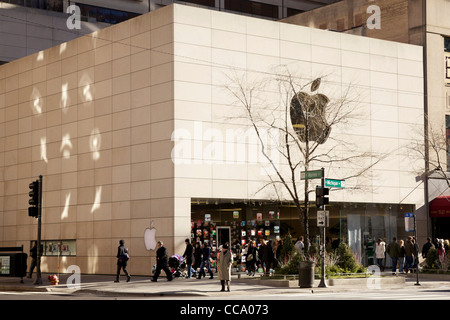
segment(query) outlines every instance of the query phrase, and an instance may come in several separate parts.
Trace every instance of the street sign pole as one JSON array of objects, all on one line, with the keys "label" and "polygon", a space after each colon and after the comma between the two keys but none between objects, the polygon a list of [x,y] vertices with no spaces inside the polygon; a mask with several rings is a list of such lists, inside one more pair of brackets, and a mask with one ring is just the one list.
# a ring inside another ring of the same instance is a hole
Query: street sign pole
[{"label": "street sign pole", "polygon": [[[419,255],[418,248],[417,230],[416,225],[416,215],[414,212],[414,235],[415,241],[414,250],[416,254],[416,255],[418,259],[418,253]],[[416,281],[415,285],[419,286],[421,285],[419,282],[419,261],[417,261],[416,276]]]},{"label": "street sign pole", "polygon": [[[326,259],[325,255],[325,251],[326,227],[326,223],[325,223],[322,228],[322,238],[323,236],[322,243],[322,255],[321,276],[321,280],[318,287],[328,287],[325,278],[325,259]],[[322,191],[325,186],[325,177],[324,168],[321,168],[321,183]],[[321,209],[325,212],[325,205],[323,205]],[[326,222],[326,217],[325,220]]]},{"label": "street sign pole", "polygon": [[41,227],[42,205],[42,193],[43,189],[42,180],[42,175],[40,175],[39,178],[39,198],[37,206],[38,214],[38,224],[37,245],[37,262],[36,260],[37,277],[34,283],[36,285],[42,285],[41,272],[41,258],[42,254],[41,245]]}]

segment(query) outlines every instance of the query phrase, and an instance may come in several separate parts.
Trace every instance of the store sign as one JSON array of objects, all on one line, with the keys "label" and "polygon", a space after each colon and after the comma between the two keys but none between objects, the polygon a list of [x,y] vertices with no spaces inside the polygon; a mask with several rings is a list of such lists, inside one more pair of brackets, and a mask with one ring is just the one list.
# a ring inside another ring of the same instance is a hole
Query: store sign
[{"label": "store sign", "polygon": [[404,214],[405,224],[405,232],[414,232],[414,213],[406,213]]},{"label": "store sign", "polygon": [[317,226],[320,227],[328,227],[329,225],[329,211],[317,211]]},{"label": "store sign", "polygon": [[0,256],[0,274],[3,275],[9,275],[10,273],[10,256]]}]

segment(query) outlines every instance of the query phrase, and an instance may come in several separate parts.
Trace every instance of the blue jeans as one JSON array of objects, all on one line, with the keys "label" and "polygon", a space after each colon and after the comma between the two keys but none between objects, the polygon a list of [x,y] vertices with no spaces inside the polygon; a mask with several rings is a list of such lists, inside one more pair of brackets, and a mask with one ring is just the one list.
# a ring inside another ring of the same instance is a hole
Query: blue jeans
[{"label": "blue jeans", "polygon": [[213,277],[213,273],[210,266],[210,261],[208,260],[203,260],[201,263],[200,267],[199,278],[200,278],[202,274],[205,275],[204,271],[203,267],[204,269],[205,263],[206,265],[211,278]]},{"label": "blue jeans", "polygon": [[401,273],[403,273],[404,269],[405,258],[403,257],[399,257],[400,264],[399,271]]},{"label": "blue jeans", "polygon": [[405,267],[404,267],[406,271],[410,268],[411,268],[415,267],[413,265],[413,257],[411,256],[406,256],[405,258],[406,262],[405,263]]},{"label": "blue jeans", "polygon": [[398,258],[391,258],[392,260],[392,273],[396,273],[397,268],[397,264]]}]

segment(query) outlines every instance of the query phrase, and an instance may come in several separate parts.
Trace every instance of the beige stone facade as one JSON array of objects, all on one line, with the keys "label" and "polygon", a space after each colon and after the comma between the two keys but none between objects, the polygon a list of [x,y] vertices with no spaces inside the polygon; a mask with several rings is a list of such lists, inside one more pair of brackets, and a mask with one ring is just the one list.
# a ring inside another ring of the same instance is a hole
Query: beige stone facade
[{"label": "beige stone facade", "polygon": [[[76,256],[43,256],[42,271],[65,271],[69,265],[78,265],[83,273],[115,274],[118,241],[124,239],[131,255],[130,274],[150,274],[156,254],[144,246],[144,233],[153,221],[157,239],[165,242],[170,254],[183,254],[185,238],[191,235],[191,199],[275,199],[274,191],[257,192],[270,178],[261,174],[263,164],[249,157],[229,160],[227,152],[211,154],[206,152],[222,141],[215,134],[225,134],[228,129],[248,129],[248,123],[230,121],[229,117],[236,110],[235,101],[224,88],[225,81],[234,72],[251,78],[265,76],[276,66],[288,66],[302,73],[307,81],[324,74],[332,74],[324,83],[330,97],[353,82],[358,93],[364,117],[348,129],[335,130],[340,138],[359,143],[360,148],[390,156],[373,168],[373,176],[363,183],[370,191],[345,190],[334,195],[333,202],[405,203],[419,208],[423,203],[423,191],[408,168],[402,165],[408,160],[399,148],[417,137],[406,131],[413,125],[423,125],[422,66],[421,47],[360,37],[191,7],[172,5],[12,62],[0,67],[0,246],[24,246],[26,252],[36,236],[36,220],[28,216],[28,184],[40,175],[44,178],[43,211],[43,240],[76,240]],[[188,134],[193,153],[176,153],[177,137],[174,133]],[[242,150],[255,150],[251,142],[242,142]],[[339,176],[343,169],[337,166],[326,169]],[[385,66],[386,60],[396,65],[395,72]],[[277,99],[270,90],[265,93],[268,99]],[[196,152],[197,142],[201,149],[200,156]]]}]

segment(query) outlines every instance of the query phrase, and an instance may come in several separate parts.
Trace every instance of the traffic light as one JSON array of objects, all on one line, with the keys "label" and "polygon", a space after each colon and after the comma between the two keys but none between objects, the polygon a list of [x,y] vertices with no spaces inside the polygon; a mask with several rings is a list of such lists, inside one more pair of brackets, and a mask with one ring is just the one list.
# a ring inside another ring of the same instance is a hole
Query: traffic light
[{"label": "traffic light", "polygon": [[327,197],[325,197],[329,195],[329,188],[321,187],[322,186],[317,186],[316,189],[316,205],[318,208],[328,204],[329,202],[329,198]]},{"label": "traffic light", "polygon": [[29,203],[30,207],[28,208],[28,212],[29,216],[34,217],[38,217],[38,208],[40,196],[39,193],[39,180],[35,180],[29,184],[29,188],[31,189],[29,192],[30,200],[29,198]]}]

